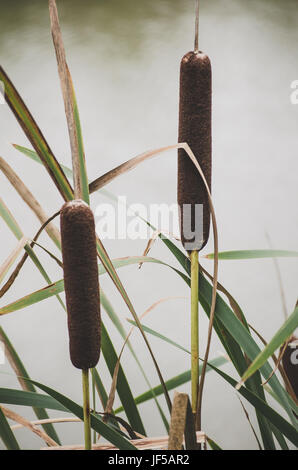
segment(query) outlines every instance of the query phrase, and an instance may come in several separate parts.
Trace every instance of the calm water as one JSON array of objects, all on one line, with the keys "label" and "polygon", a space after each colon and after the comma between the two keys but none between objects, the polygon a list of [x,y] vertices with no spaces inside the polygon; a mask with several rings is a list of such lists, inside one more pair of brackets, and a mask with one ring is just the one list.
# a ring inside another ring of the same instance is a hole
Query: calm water
[{"label": "calm water", "polygon": [[[298,107],[290,104],[291,82],[297,78],[298,5],[296,1],[202,0],[200,47],[212,57],[214,79],[214,116],[213,125],[214,147],[213,194],[218,221],[221,250],[268,248],[267,232],[276,248],[297,250],[298,219],[297,214],[297,139]],[[174,143],[177,139],[178,75],[180,57],[193,45],[193,2],[182,0],[84,0],[59,0],[59,11],[69,63],[73,77],[80,109],[88,169],[91,179],[135,155],[149,149]],[[69,145],[50,31],[46,1],[7,1],[0,0],[0,41],[1,63],[21,93],[61,162],[70,165]],[[2,318],[1,323],[23,359],[32,377],[57,389],[77,400],[81,401],[80,374],[69,363],[65,316],[55,298]],[[163,267],[144,265],[141,271],[134,266],[121,270],[120,275],[139,315],[158,299],[174,296],[182,297],[159,305],[147,318],[145,323],[185,346],[189,346],[188,290],[177,276]],[[284,320],[276,275],[271,260],[220,262],[220,280],[236,297],[250,321],[268,340]],[[205,431],[224,448],[255,449],[256,444],[235,392],[219,378],[209,375],[206,386],[203,419]],[[111,184],[109,190],[127,197],[129,202],[176,202],[176,155],[172,153],[149,162]],[[0,108],[1,130],[1,153],[25,181],[49,214],[57,210],[62,202],[43,169],[19,154],[10,146],[12,142],[29,145],[7,107],[2,104]],[[166,379],[189,368],[189,356],[155,339],[150,339]],[[1,175],[1,195],[28,236],[33,236],[40,225]],[[29,260],[14,286],[1,301],[5,304],[45,285]],[[296,260],[280,260],[288,311],[292,309],[297,299],[298,264]],[[142,254],[146,241],[105,241],[112,258]],[[123,363],[134,392],[139,394],[148,388],[129,353],[124,353]],[[150,403],[139,407],[149,435],[162,435],[164,431],[157,413]],[[124,325],[129,313],[108,278],[103,276],[102,285]],[[159,382],[147,352],[136,332],[132,341],[153,385]],[[82,426],[61,424],[58,429],[65,443],[82,442]],[[0,262],[17,243],[2,221]],[[17,436],[24,447],[40,446],[40,441],[25,430],[18,430]],[[174,260],[160,242],[152,249],[152,255],[174,264]],[[61,279],[61,273],[52,261],[39,252],[53,280]],[[123,341],[103,313],[109,331],[119,351]],[[1,375],[1,385],[14,388],[18,384],[12,375]],[[108,390],[111,380],[102,360],[99,369]],[[201,328],[202,350],[208,325],[202,312]],[[222,347],[214,336],[212,351],[213,358],[222,352]],[[92,197],[93,208],[105,200],[99,193]],[[33,417],[29,409],[19,409],[26,417]],[[203,265],[211,271],[212,263],[202,259]],[[1,366],[1,371],[11,374],[9,366]],[[253,423],[254,411],[247,405]],[[211,241],[204,252],[212,251]],[[40,242],[48,243],[45,236]]]}]

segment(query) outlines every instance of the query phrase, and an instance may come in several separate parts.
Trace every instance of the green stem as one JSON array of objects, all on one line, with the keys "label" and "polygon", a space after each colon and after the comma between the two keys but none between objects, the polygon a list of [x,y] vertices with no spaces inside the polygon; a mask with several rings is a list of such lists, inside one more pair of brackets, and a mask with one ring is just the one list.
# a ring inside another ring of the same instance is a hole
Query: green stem
[{"label": "green stem", "polygon": [[199,322],[198,311],[199,289],[199,264],[198,251],[195,250],[190,253],[191,267],[191,386],[192,408],[192,412],[196,415],[197,407],[198,386],[199,382],[199,368],[198,364],[199,352]]},{"label": "green stem", "polygon": [[91,433],[90,410],[89,387],[89,369],[85,369],[87,370],[82,370],[82,374],[83,396],[83,404],[84,426],[85,446],[85,450],[91,450],[92,446],[91,441]]},{"label": "green stem", "polygon": [[[91,373],[92,389],[92,397],[93,409],[95,412],[96,408],[96,392],[94,376],[91,369]],[[93,444],[96,444],[97,434],[96,436],[96,432],[94,429],[93,434]]]}]

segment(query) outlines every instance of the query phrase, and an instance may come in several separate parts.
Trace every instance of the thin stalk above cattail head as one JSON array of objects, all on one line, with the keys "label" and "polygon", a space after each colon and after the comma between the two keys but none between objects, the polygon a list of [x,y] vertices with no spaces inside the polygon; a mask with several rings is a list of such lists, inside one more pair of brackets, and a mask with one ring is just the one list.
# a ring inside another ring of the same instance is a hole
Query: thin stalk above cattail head
[{"label": "thin stalk above cattail head", "polygon": [[61,232],[65,290],[68,315],[68,321],[70,352],[71,361],[75,367],[84,370],[95,367],[99,359],[100,351],[100,305],[95,226],[93,214],[88,205],[80,200],[76,200],[65,203],[61,210]]}]

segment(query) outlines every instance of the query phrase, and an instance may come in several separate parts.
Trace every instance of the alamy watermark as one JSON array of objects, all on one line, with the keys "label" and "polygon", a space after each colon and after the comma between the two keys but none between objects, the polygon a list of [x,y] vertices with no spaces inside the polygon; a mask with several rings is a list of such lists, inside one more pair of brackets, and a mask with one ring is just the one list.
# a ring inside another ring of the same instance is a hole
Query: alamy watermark
[{"label": "alamy watermark", "polygon": [[188,250],[198,249],[201,247],[203,238],[203,205],[199,204],[194,206],[189,204],[183,205],[183,210],[181,215],[178,204],[168,204],[164,203],[158,204],[153,203],[148,205],[137,203],[127,205],[127,200],[125,196],[119,196],[116,205],[105,203],[98,205],[94,211],[96,224],[96,230],[101,239],[122,240],[126,239],[135,240],[139,239],[144,240],[151,238],[155,230],[163,231],[175,235],[180,233],[180,226],[179,221],[182,216],[183,237],[186,242],[184,247]]},{"label": "alamy watermark", "polygon": [[291,84],[291,89],[293,89],[293,91],[290,96],[290,99],[291,103],[295,105],[298,104],[298,80],[293,80]]},{"label": "alamy watermark", "polygon": [[296,365],[298,365],[298,341],[296,340],[297,341],[290,342],[289,345],[290,348],[293,349],[293,350],[290,355],[290,360],[291,364]]}]

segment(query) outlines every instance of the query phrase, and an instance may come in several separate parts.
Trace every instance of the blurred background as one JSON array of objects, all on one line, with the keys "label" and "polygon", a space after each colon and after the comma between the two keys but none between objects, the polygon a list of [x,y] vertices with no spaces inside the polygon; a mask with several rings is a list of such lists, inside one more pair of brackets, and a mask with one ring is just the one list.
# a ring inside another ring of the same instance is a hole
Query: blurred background
[{"label": "blurred background", "polygon": [[[297,78],[298,6],[296,0],[214,0],[210,2],[201,0],[200,48],[210,56],[213,66],[213,194],[219,229],[219,250],[268,248],[268,233],[274,248],[297,250],[298,219],[297,214],[297,143],[298,105],[290,104],[291,82]],[[93,179],[126,160],[146,150],[175,143],[177,138],[179,63],[182,56],[193,47],[194,25],[194,0],[59,0],[58,6],[67,56],[75,87],[80,110],[89,178]],[[24,99],[60,162],[71,165],[67,128],[49,25],[47,0],[0,0],[0,47],[1,63]],[[72,367],[69,359],[66,317],[56,299],[51,299],[1,318],[1,324],[12,341],[32,377],[81,402],[81,373]],[[157,265],[145,264],[140,271],[135,265],[118,272],[139,315],[160,298],[175,296],[182,297],[160,304],[143,323],[185,346],[189,347],[189,290],[176,274]],[[284,321],[278,282],[272,259],[244,261],[220,261],[219,280],[235,296],[250,323],[268,340]],[[255,449],[256,443],[235,392],[212,373],[207,376],[203,407],[203,430],[224,449]],[[176,203],[176,155],[174,151],[144,164],[106,187],[115,194],[127,196],[128,203]],[[8,107],[3,104],[0,108],[1,136],[0,153],[18,173],[50,215],[60,208],[62,200],[44,169],[13,149],[11,143],[30,146]],[[188,355],[155,338],[149,338],[166,380],[190,368]],[[28,237],[33,237],[39,227],[39,223],[4,177],[0,175],[2,197]],[[14,285],[0,302],[3,306],[45,285],[44,281],[29,259]],[[289,313],[293,310],[297,297],[298,262],[294,259],[279,260]],[[141,255],[146,245],[144,240],[104,240],[111,258]],[[149,436],[163,435],[165,431],[152,401],[139,407]],[[121,360],[135,395],[148,388],[127,350]],[[129,312],[107,275],[101,278],[102,286],[126,328]],[[139,333],[134,332],[132,342],[153,385],[159,384],[156,373]],[[78,424],[59,424],[57,429],[64,443],[82,443],[82,426]],[[16,245],[16,239],[1,220],[0,263]],[[19,430],[16,435],[23,448],[38,448],[42,442],[26,430]],[[8,365],[1,365],[0,386],[13,388],[19,386]],[[175,259],[159,240],[150,254],[175,266]],[[53,261],[37,249],[53,280],[61,279],[62,274]],[[122,340],[104,312],[103,317],[119,353]],[[97,368],[108,390],[112,382],[102,358]],[[207,328],[206,315],[201,313],[201,351],[204,351]],[[92,197],[92,209],[108,199],[96,192]],[[214,335],[211,358],[224,351]],[[30,409],[14,407],[20,414],[33,419]],[[202,265],[211,272],[213,263],[201,257]],[[40,241],[55,251],[54,245],[44,235]],[[214,251],[211,239],[203,254]],[[251,420],[255,423],[254,412],[246,402]],[[229,364],[224,370],[233,373]],[[61,416],[53,411],[50,416]],[[182,389],[189,391],[189,384]]]}]

